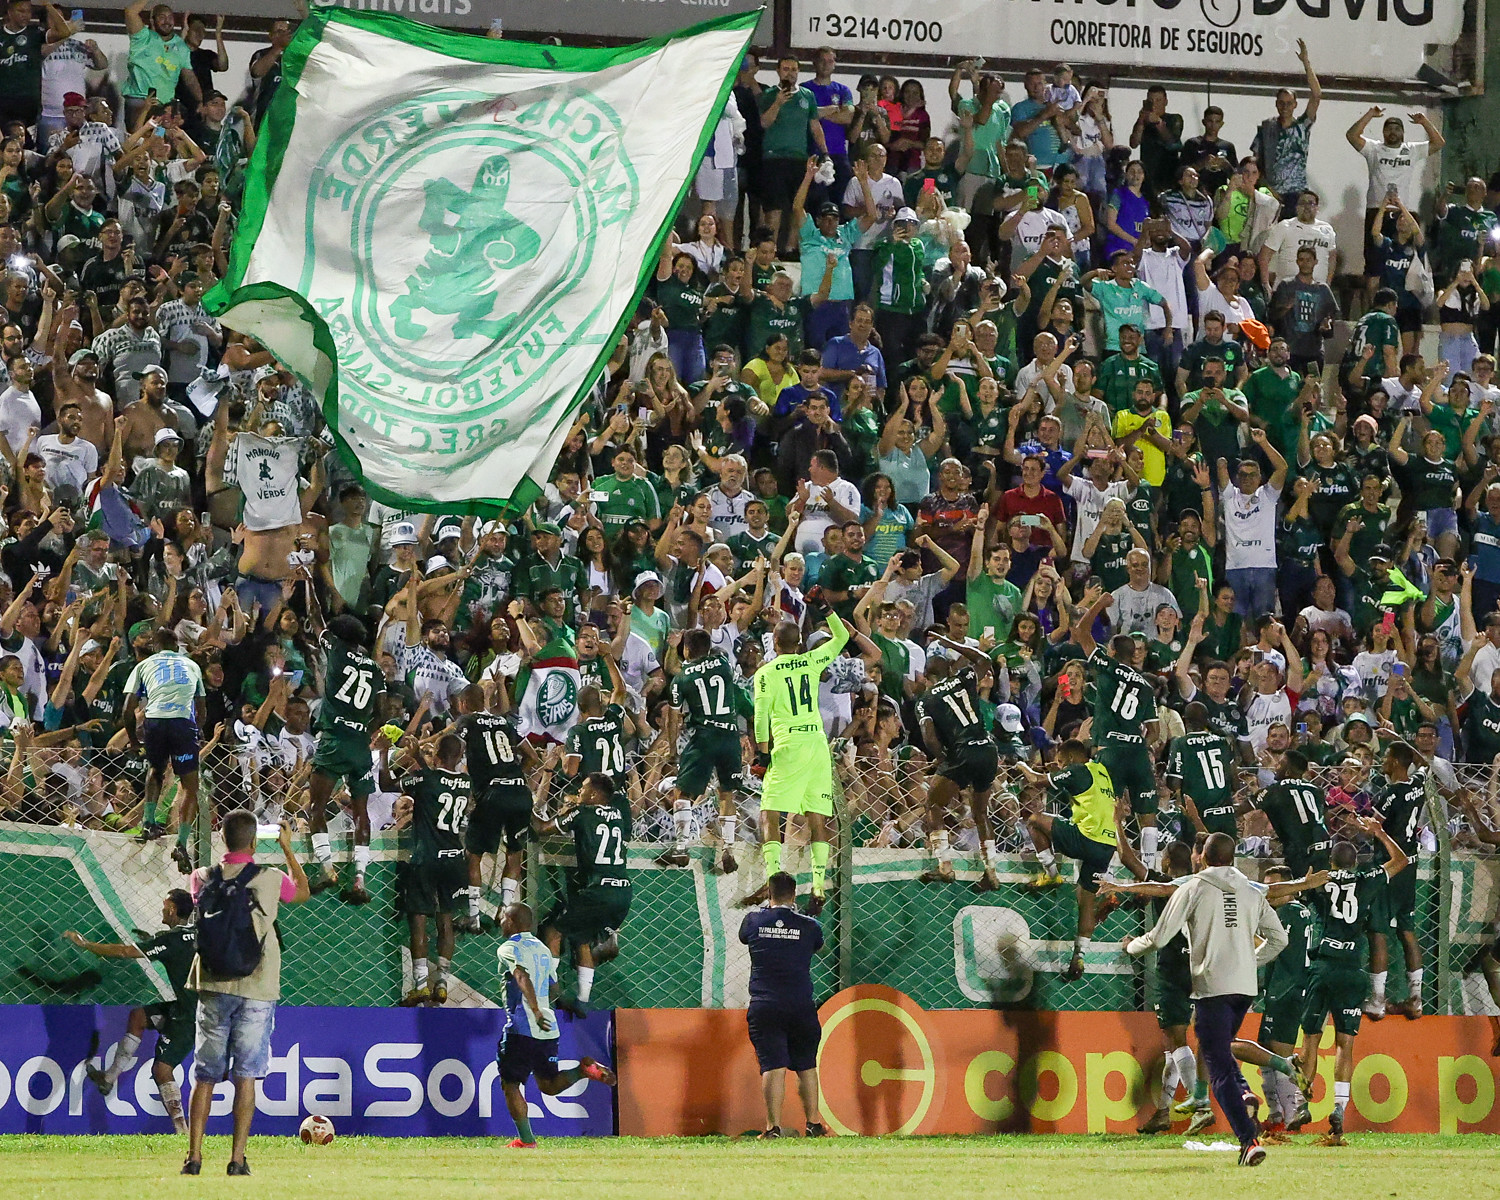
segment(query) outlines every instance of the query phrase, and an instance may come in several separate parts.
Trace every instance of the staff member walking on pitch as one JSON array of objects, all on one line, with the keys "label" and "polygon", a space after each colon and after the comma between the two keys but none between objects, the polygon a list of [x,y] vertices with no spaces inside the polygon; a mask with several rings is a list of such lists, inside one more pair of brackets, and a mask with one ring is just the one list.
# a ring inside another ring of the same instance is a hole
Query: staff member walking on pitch
[{"label": "staff member walking on pitch", "polygon": [[1264,894],[1234,866],[1235,840],[1224,833],[1210,835],[1203,849],[1204,869],[1180,885],[1152,930],[1129,941],[1125,951],[1135,957],[1164,945],[1184,929],[1188,940],[1196,1026],[1201,1056],[1208,1067],[1213,1093],[1240,1141],[1240,1166],[1257,1166],[1266,1158],[1251,1107],[1256,1102],[1232,1054],[1232,1043],[1258,991],[1257,968],[1275,958],[1288,943],[1288,936]]},{"label": "staff member walking on pitch", "polygon": [[782,1138],[781,1119],[788,1070],[795,1072],[807,1123],[806,1137],[825,1137],[819,1106],[819,1086],[816,1064],[821,1035],[811,980],[811,960],[824,943],[820,922],[795,910],[797,884],[793,875],[777,871],[768,878],[769,906],[748,913],[742,921],[738,939],[749,948],[751,966],[747,1020],[750,1038],[760,1066],[767,1119],[762,1139]]}]

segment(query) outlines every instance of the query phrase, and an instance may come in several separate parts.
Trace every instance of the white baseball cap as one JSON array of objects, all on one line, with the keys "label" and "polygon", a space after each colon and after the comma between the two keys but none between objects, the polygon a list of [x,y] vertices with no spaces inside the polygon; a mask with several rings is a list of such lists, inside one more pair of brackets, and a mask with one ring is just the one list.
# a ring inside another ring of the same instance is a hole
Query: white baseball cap
[{"label": "white baseball cap", "polygon": [[400,522],[393,526],[387,541],[390,546],[414,545],[418,542],[418,538],[415,527],[411,522]]}]

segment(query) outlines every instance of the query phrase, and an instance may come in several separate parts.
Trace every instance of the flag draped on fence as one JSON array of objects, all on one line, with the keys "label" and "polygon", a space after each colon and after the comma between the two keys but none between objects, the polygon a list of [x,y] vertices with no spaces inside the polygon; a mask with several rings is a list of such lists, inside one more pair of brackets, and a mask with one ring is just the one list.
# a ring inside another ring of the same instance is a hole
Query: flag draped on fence
[{"label": "flag draped on fence", "polygon": [[285,52],[283,81],[261,129],[227,276],[206,301],[228,327],[252,334],[315,390],[344,455],[377,499],[408,509],[448,513],[516,511],[536,497],[575,414],[614,350],[718,120],[759,13],[732,14],[676,35],[621,48],[580,50],[455,34],[392,16],[330,8],[314,12]]}]

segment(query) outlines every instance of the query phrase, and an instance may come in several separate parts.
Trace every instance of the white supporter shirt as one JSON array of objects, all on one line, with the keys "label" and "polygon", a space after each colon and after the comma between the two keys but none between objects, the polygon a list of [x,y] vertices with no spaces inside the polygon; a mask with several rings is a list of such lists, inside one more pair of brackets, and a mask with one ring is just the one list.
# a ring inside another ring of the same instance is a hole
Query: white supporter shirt
[{"label": "white supporter shirt", "polygon": [[[878,178],[869,180],[870,188],[876,207],[877,219],[868,230],[862,232],[857,243],[858,248],[870,248],[889,234],[895,214],[905,203],[902,182],[891,174],[883,174]],[[863,215],[865,205],[863,191],[857,179],[851,179],[847,186],[842,202],[847,207],[857,209]]]},{"label": "white supporter shirt", "polygon": [[1311,246],[1318,256],[1314,272],[1314,280],[1331,285],[1330,268],[1332,256],[1336,248],[1336,235],[1332,225],[1320,220],[1305,224],[1294,217],[1275,223],[1269,232],[1263,245],[1271,250],[1269,270],[1274,282],[1292,279],[1297,276],[1296,253],[1302,246]]},{"label": "white supporter shirt", "polygon": [[243,493],[245,500],[243,520],[247,529],[254,531],[274,530],[300,524],[303,518],[298,488],[298,468],[302,438],[268,438],[249,432],[236,435],[230,445],[224,473],[226,482],[233,482]]},{"label": "white supporter shirt", "polygon": [[1067,492],[1078,504],[1073,544],[1071,557],[1077,562],[1087,561],[1087,556],[1082,549],[1099,521],[1105,503],[1112,498],[1128,501],[1128,486],[1123,480],[1113,482],[1101,491],[1091,481],[1074,475],[1069,478]]},{"label": "white supporter shirt", "polygon": [[1133,634],[1139,632],[1154,638],[1156,632],[1155,613],[1162,604],[1167,604],[1182,615],[1180,607],[1174,595],[1164,587],[1153,582],[1140,591],[1127,583],[1113,591],[1114,603],[1107,613],[1114,634]]},{"label": "white supporter shirt", "polygon": [[[1013,391],[1017,397],[1022,397],[1030,387],[1035,386],[1042,399],[1044,412],[1051,413],[1055,407],[1056,402],[1052,392],[1043,378],[1043,366],[1034,358],[1018,371]],[[1070,366],[1063,362],[1056,370],[1055,379],[1064,395],[1074,393],[1074,375]]]},{"label": "white supporter shirt", "polygon": [[1268,729],[1274,724],[1281,723],[1291,726],[1293,713],[1299,694],[1284,688],[1268,694],[1256,692],[1245,712],[1246,734],[1256,755],[1265,747]]},{"label": "white supporter shirt", "polygon": [[719,485],[714,485],[708,492],[712,507],[712,525],[725,541],[749,528],[744,514],[749,502],[756,498],[750,491],[742,486],[739,492],[731,497],[725,494]]},{"label": "white supporter shirt", "polygon": [[1277,527],[1277,508],[1280,490],[1266,483],[1248,496],[1231,482],[1219,495],[1226,533],[1226,569],[1261,568],[1275,568],[1277,564],[1275,546]]},{"label": "white supporter shirt", "polygon": [[1365,137],[1360,153],[1368,166],[1368,182],[1365,206],[1371,209],[1382,206],[1386,201],[1388,189],[1393,184],[1403,204],[1415,211],[1422,198],[1420,179],[1429,151],[1428,141],[1404,142],[1395,147],[1387,146],[1384,141]]},{"label": "white supporter shirt", "polygon": [[12,457],[18,454],[25,441],[28,430],[33,426],[41,427],[42,421],[41,407],[31,391],[23,392],[9,386],[0,396],[0,435],[3,435],[10,447]]},{"label": "white supporter shirt", "polygon": [[1043,239],[1049,230],[1054,228],[1061,229],[1068,237],[1071,243],[1073,234],[1065,216],[1057,210],[1046,208],[1028,211],[1019,219],[1014,241],[1025,249],[1025,257],[1033,256],[1039,251]]},{"label": "white supporter shirt", "polygon": [[1236,295],[1232,301],[1223,295],[1214,283],[1210,283],[1209,288],[1198,290],[1198,325],[1195,337],[1202,338],[1201,320],[1205,314],[1216,311],[1222,313],[1230,326],[1237,326],[1245,321],[1254,319],[1254,309],[1243,296]]},{"label": "white supporter shirt", "polygon": [[50,434],[39,437],[34,444],[34,449],[46,462],[46,482],[50,488],[70,487],[81,492],[98,468],[98,450],[93,444],[78,436],[67,443],[62,442],[60,435]]},{"label": "white supporter shirt", "polygon": [[[1183,331],[1185,337],[1189,336],[1192,320],[1187,306],[1184,280],[1184,262],[1180,249],[1174,244],[1165,251],[1143,250],[1139,262],[1139,278],[1163,295],[1172,313],[1172,328]],[[1166,327],[1165,314],[1159,305],[1152,305],[1147,309],[1147,329],[1161,329]]]},{"label": "white supporter shirt", "polygon": [[804,555],[821,550],[824,531],[838,521],[828,512],[828,501],[830,497],[841,506],[858,514],[862,504],[858,487],[851,481],[841,477],[826,485],[809,484],[809,496],[802,521],[798,526],[795,549]]}]

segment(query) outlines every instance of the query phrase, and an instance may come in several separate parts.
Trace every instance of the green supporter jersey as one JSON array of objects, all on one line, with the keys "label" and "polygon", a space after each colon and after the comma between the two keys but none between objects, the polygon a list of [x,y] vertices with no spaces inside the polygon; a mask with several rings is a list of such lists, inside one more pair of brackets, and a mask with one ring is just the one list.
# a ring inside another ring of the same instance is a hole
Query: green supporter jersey
[{"label": "green supporter jersey", "polygon": [[1203,385],[1202,364],[1211,359],[1221,360],[1225,367],[1225,379],[1232,383],[1245,361],[1244,350],[1232,339],[1226,338],[1217,343],[1211,343],[1205,339],[1194,342],[1187,346],[1178,365],[1188,373],[1187,384],[1190,391]]},{"label": "green supporter jersey", "polygon": [[1007,579],[993,580],[987,572],[969,581],[966,587],[966,601],[970,615],[970,628],[983,635],[993,627],[993,637],[999,643],[1009,639],[1016,618],[1022,607],[1023,594]]},{"label": "green supporter jersey", "polygon": [[1438,277],[1437,283],[1441,287],[1455,275],[1462,260],[1471,259],[1477,264],[1487,256],[1490,248],[1489,238],[1497,224],[1497,216],[1488,208],[1471,209],[1465,204],[1458,204],[1451,207],[1438,225],[1434,263]]},{"label": "green supporter jersey", "polygon": [[1123,325],[1131,324],[1144,335],[1150,306],[1163,304],[1165,298],[1156,290],[1137,278],[1129,286],[1123,286],[1111,280],[1096,280],[1089,287],[1090,293],[1099,304],[1104,322],[1106,350],[1119,350],[1119,331]]},{"label": "green supporter jersey", "polygon": [[1234,753],[1230,744],[1215,731],[1193,731],[1172,740],[1169,747],[1166,775],[1178,781],[1183,796],[1193,802],[1206,829],[1211,833],[1221,832],[1238,837],[1234,794]]},{"label": "green supporter jersey", "polygon": [[149,23],[129,36],[128,77],[122,91],[126,97],[137,98],[155,97],[164,105],[173,101],[181,73],[191,69],[191,51],[183,39],[175,33],[165,41]]},{"label": "green supporter jersey", "polygon": [[817,582],[824,592],[850,593],[844,600],[829,600],[830,605],[846,621],[852,621],[857,599],[852,593],[852,589],[869,586],[880,578],[880,570],[873,561],[863,558],[856,561],[841,553],[832,556],[824,563]]},{"label": "green supporter jersey", "polygon": [[1311,909],[1301,901],[1295,898],[1275,909],[1276,914],[1288,936],[1288,944],[1269,965],[1266,971],[1264,990],[1268,998],[1277,999],[1295,995],[1305,989],[1315,937],[1315,926]]},{"label": "green supporter jersey", "polygon": [[946,759],[953,759],[967,750],[992,745],[988,729],[980,712],[977,674],[972,666],[965,665],[943,680],[930,686],[917,702],[918,717],[925,724],[929,720]]},{"label": "green supporter jersey", "polygon": [[1326,821],[1326,797],[1323,788],[1304,780],[1283,780],[1272,784],[1261,793],[1254,806],[1265,813],[1287,855],[1299,855],[1327,848],[1330,842]]},{"label": "green supporter jersey", "polygon": [[195,926],[189,924],[172,927],[157,933],[137,946],[146,960],[161,965],[178,1002],[191,1002],[195,994],[188,986],[189,974],[197,951]]},{"label": "green supporter jersey", "polygon": [[[772,125],[762,132],[762,153],[765,158],[791,158],[805,160],[808,154],[810,122],[817,117],[817,100],[807,87],[796,87],[782,105]],[[764,115],[770,111],[780,93],[778,87],[767,87],[760,93],[757,102],[760,114]]]},{"label": "green supporter jersey", "polygon": [[1374,353],[1365,366],[1362,377],[1376,385],[1385,373],[1384,348],[1393,347],[1399,360],[1401,353],[1400,331],[1393,316],[1381,310],[1373,310],[1366,313],[1355,322],[1350,333],[1350,341],[1341,364],[1341,377],[1347,370],[1348,366],[1358,361],[1367,347],[1373,348]]},{"label": "green supporter jersey", "polygon": [[873,279],[874,283],[870,299],[879,310],[915,315],[924,309],[926,297],[925,269],[922,245],[917,239],[906,241],[885,240],[874,247]]},{"label": "green supporter jersey", "polygon": [[1406,477],[1414,507],[1419,510],[1452,509],[1456,507],[1456,492],[1458,477],[1454,463],[1446,459],[1434,462],[1423,455],[1410,457],[1406,467]]},{"label": "green supporter jersey", "polygon": [[465,744],[467,769],[476,797],[482,799],[489,790],[497,785],[527,788],[520,745],[522,738],[510,717],[492,712],[476,712],[463,716],[458,723],[458,731]]},{"label": "green supporter jersey", "polygon": [[730,662],[718,652],[712,652],[704,657],[686,662],[680,672],[672,679],[670,693],[672,706],[681,714],[688,730],[709,730],[738,733],[739,721],[736,713],[738,691]]},{"label": "green supporter jersey", "polygon": [[[1096,389],[1107,404],[1112,414],[1128,411],[1132,408],[1135,385],[1140,379],[1150,380],[1160,392],[1163,384],[1159,368],[1154,361],[1139,353],[1134,359],[1128,359],[1122,354],[1116,353],[1107,358],[1099,369]],[[1184,397],[1184,406],[1190,398]]]},{"label": "green supporter jersey", "polygon": [[1337,461],[1325,467],[1314,461],[1299,469],[1298,474],[1316,483],[1316,489],[1308,499],[1308,516],[1326,540],[1339,513],[1350,505],[1357,505],[1360,498],[1360,477],[1348,463]]},{"label": "green supporter jersey", "polygon": [[410,831],[411,862],[416,865],[429,865],[442,859],[462,856],[472,790],[470,778],[461,772],[435,768],[425,768],[407,777],[401,784],[402,793],[411,798],[413,804]]},{"label": "green supporter jersey", "polygon": [[1157,719],[1157,710],[1154,688],[1150,680],[1131,667],[1109,656],[1103,647],[1096,647],[1088,660],[1092,673],[1094,701],[1091,735],[1094,746],[1100,749],[1122,745],[1145,746],[1143,728],[1145,723]]},{"label": "green supporter jersey", "polygon": [[576,866],[571,877],[570,895],[575,895],[592,886],[631,887],[626,855],[631,835],[631,817],[628,803],[605,805],[583,805],[559,815],[557,823],[561,832],[573,839]]},{"label": "green supporter jersey", "polygon": [[514,581],[516,595],[536,601],[544,591],[554,587],[559,588],[565,601],[565,618],[570,621],[575,609],[579,593],[587,584],[587,568],[581,559],[560,554],[555,567],[544,558],[533,554],[520,567]]},{"label": "green supporter jersey", "polygon": [[375,719],[378,700],[385,690],[385,679],[379,666],[364,648],[347,643],[325,630],[318,641],[325,657],[326,694],[318,714],[316,729],[322,732],[344,733],[366,739]]},{"label": "green supporter jersey", "polygon": [[581,719],[568,733],[565,743],[565,759],[577,757],[580,761],[574,779],[579,782],[588,774],[601,772],[615,779],[623,776],[625,769],[625,754],[624,750],[626,715],[622,706],[609,703],[600,715]]},{"label": "green supporter jersey", "polygon": [[1145,541],[1148,549],[1155,553],[1155,531],[1153,527],[1153,518],[1158,506],[1159,488],[1142,481],[1130,494],[1126,502],[1128,520],[1131,526],[1137,530]]},{"label": "green supporter jersey", "polygon": [[1349,554],[1356,564],[1367,564],[1377,546],[1387,541],[1386,532],[1392,524],[1392,511],[1387,505],[1378,505],[1374,512],[1365,508],[1361,502],[1357,501],[1342,508],[1335,518],[1330,534],[1331,541],[1335,543],[1342,538],[1347,527],[1352,520],[1358,520],[1363,527],[1354,531],[1350,539]]},{"label": "green supporter jersey", "polygon": [[1194,695],[1193,702],[1202,703],[1207,711],[1207,726],[1227,740],[1231,747],[1247,736],[1247,726],[1242,708],[1232,699],[1228,697],[1223,701],[1216,701],[1200,688]]},{"label": "green supporter jersey", "polygon": [[1321,921],[1321,933],[1314,952],[1316,958],[1358,966],[1363,964],[1365,937],[1373,907],[1385,886],[1386,874],[1382,867],[1352,870],[1331,870],[1326,885],[1311,894]]},{"label": "green supporter jersey", "polygon": [[1115,791],[1107,769],[1096,761],[1066,767],[1049,775],[1048,784],[1070,807],[1070,821],[1085,837],[1108,846],[1118,846],[1118,834],[1115,819]]},{"label": "green supporter jersey", "polygon": [[849,638],[849,630],[835,612],[829,614],[828,623],[831,638],[810,650],[778,656],[760,667],[754,675],[754,736],[757,743],[827,743],[818,703],[819,681],[823,671],[838,657]]},{"label": "green supporter jersey", "polygon": [[[1241,390],[1251,415],[1264,422],[1271,431],[1279,431],[1283,429],[1301,391],[1302,374],[1289,370],[1284,378],[1274,367],[1264,366],[1250,373]],[[1278,446],[1284,454],[1286,448]]]},{"label": "green supporter jersey", "polygon": [[710,308],[705,304],[706,315],[703,320],[702,333],[707,353],[712,354],[713,348],[719,345],[728,345],[739,350],[744,339],[749,303],[740,293],[732,293],[724,283],[714,283],[705,292],[704,301],[721,300]]},{"label": "green supporter jersey", "polygon": [[1291,521],[1283,519],[1278,530],[1276,545],[1279,562],[1285,564],[1294,563],[1308,571],[1316,573],[1326,539],[1314,523],[1306,518],[1299,517]]},{"label": "green supporter jersey", "polygon": [[684,284],[674,275],[656,284],[656,299],[663,311],[669,329],[700,332],[703,316],[704,292],[690,283]]},{"label": "green supporter jersey", "polygon": [[[1374,797],[1374,808],[1388,835],[1414,863],[1417,856],[1420,830],[1426,813],[1425,772],[1421,772],[1411,779],[1404,781],[1383,780]],[[1389,855],[1382,844],[1376,851],[1377,861],[1384,862],[1389,860]]]},{"label": "green supporter jersey", "polygon": [[623,481],[615,474],[595,478],[590,489],[603,497],[593,500],[607,539],[611,541],[632,521],[654,522],[662,517],[660,501],[655,488],[649,479],[637,476]]},{"label": "green supporter jersey", "polygon": [[900,705],[904,702],[903,683],[910,668],[910,652],[904,642],[887,638],[877,630],[872,632],[871,639],[881,653],[881,693]]},{"label": "green supporter jersey", "polygon": [[1181,546],[1171,552],[1169,558],[1169,576],[1171,590],[1179,602],[1185,622],[1190,623],[1197,614],[1199,603],[1199,594],[1196,581],[1201,577],[1208,585],[1208,591],[1212,593],[1214,581],[1211,555],[1206,547],[1200,542],[1189,548]]},{"label": "green supporter jersey", "polygon": [[1126,566],[1126,556],[1136,545],[1129,531],[1123,530],[1117,534],[1102,533],[1096,544],[1094,553],[1090,559],[1090,573],[1098,576],[1105,591],[1113,591],[1127,583],[1129,578]]},{"label": "green supporter jersey", "polygon": [[1500,703],[1486,690],[1475,688],[1467,700],[1467,714],[1465,722],[1468,749],[1467,760],[1473,763],[1489,763],[1500,753]]},{"label": "green supporter jersey", "polygon": [[1456,459],[1461,452],[1464,432],[1478,414],[1478,410],[1466,407],[1460,410],[1453,408],[1450,404],[1444,403],[1433,407],[1427,417],[1430,427],[1443,435],[1445,446],[1445,453],[1449,458]]},{"label": "green supporter jersey", "polygon": [[769,559],[778,540],[778,535],[769,530],[757,536],[748,529],[729,538],[727,544],[735,556],[738,573],[743,573],[749,570],[757,557],[763,556]]},{"label": "green supporter jersey", "polygon": [[0,96],[28,100],[38,100],[41,92],[44,37],[39,26],[29,22],[19,31],[14,33],[7,27],[0,27]]},{"label": "green supporter jersey", "polygon": [[[811,304],[805,297],[793,297],[780,307],[767,296],[759,295],[751,302],[746,323],[746,332],[743,352],[747,359],[761,355],[767,342],[778,336],[785,336],[788,341],[788,362],[794,362],[803,349],[804,316]],[[790,382],[797,382],[795,375]]]}]

